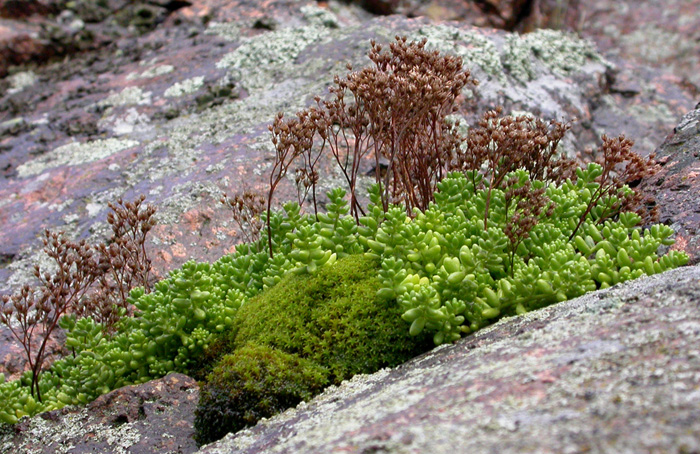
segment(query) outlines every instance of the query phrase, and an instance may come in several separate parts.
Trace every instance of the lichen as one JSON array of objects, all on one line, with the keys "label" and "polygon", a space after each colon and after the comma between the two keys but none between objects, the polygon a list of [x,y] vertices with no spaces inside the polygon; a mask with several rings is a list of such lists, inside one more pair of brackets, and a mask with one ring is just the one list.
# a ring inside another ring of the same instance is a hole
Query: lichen
[{"label": "lichen", "polygon": [[507,36],[502,56],[503,65],[514,78],[524,83],[536,78],[538,74],[537,66],[539,65],[559,75],[567,76],[580,69],[586,62],[591,61],[607,64],[601,55],[596,52],[594,45],[573,34],[555,30],[540,29],[534,32],[523,35],[514,34]]},{"label": "lichen", "polygon": [[147,105],[151,104],[151,92],[144,92],[140,87],[127,87],[118,93],[113,93],[99,103],[99,105],[106,106],[142,105]]},{"label": "lichen", "polygon": [[98,444],[102,441],[110,447],[110,453],[117,454],[126,454],[131,447],[140,441],[141,435],[132,423],[126,423],[116,427],[104,424],[93,424],[86,428],[85,424],[89,419],[89,409],[83,409],[76,413],[69,413],[62,417],[57,424],[41,418],[32,418],[23,436],[23,443],[19,446],[15,446],[10,435],[0,438],[0,451],[5,452],[13,452],[17,454],[31,454],[36,452],[35,447],[40,445],[52,449],[55,454],[70,454],[77,447],[72,443],[89,436],[92,443]]},{"label": "lichen", "polygon": [[95,161],[100,160],[126,149],[134,147],[140,143],[132,140],[122,140],[111,138],[89,141],[84,143],[72,142],[57,148],[37,158],[19,166],[17,170],[19,177],[23,178],[43,173],[47,170],[61,166],[76,166]]},{"label": "lichen", "polygon": [[10,87],[7,92],[9,94],[13,94],[19,92],[32,85],[36,83],[37,79],[37,75],[31,71],[22,71],[24,72],[19,72],[7,77],[7,79],[10,83]]},{"label": "lichen", "polygon": [[432,25],[419,28],[417,33],[411,34],[411,38],[417,40],[428,38],[427,48],[438,50],[443,53],[456,55],[462,57],[466,67],[471,69],[476,64],[487,76],[503,80],[503,68],[497,47],[492,40],[477,32],[472,32],[445,25]]},{"label": "lichen", "polygon": [[126,77],[127,80],[131,80],[153,78],[168,74],[174,71],[175,68],[171,65],[158,65],[144,71],[140,73],[137,72],[131,73]]},{"label": "lichen", "polygon": [[230,41],[238,40],[241,36],[241,24],[234,22],[225,22],[223,23],[219,22],[213,21],[208,24],[207,28],[204,33],[208,35],[215,35]]},{"label": "lichen", "polygon": [[288,28],[276,31],[272,31],[250,38],[243,38],[240,46],[232,52],[227,54],[216,64],[217,68],[233,70],[239,72],[242,85],[248,90],[259,89],[270,83],[275,75],[283,65],[292,63],[307,46],[320,42],[328,36],[328,29],[316,26],[304,26],[296,28]]},{"label": "lichen", "polygon": [[314,25],[331,28],[338,28],[339,25],[337,16],[327,9],[312,5],[305,5],[300,10],[304,18],[309,24]]},{"label": "lichen", "polygon": [[196,92],[199,89],[203,86],[204,82],[204,77],[202,76],[192,77],[181,82],[176,83],[167,89],[164,93],[164,97],[178,97]]}]

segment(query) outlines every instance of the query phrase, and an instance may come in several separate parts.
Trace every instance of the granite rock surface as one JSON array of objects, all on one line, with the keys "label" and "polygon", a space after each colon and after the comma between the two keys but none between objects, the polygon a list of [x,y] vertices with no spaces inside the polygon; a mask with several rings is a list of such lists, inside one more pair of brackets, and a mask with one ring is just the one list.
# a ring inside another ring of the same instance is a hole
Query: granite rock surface
[{"label": "granite rock surface", "polygon": [[12,428],[12,432],[3,435],[0,439],[0,452],[17,454],[118,453],[145,454],[178,453],[191,453],[198,450],[193,438],[194,431],[193,427],[194,413],[199,397],[199,388],[195,380],[182,374],[172,373],[160,379],[136,386],[127,386],[103,395],[84,408],[69,407],[41,414],[36,417],[24,420]]}]

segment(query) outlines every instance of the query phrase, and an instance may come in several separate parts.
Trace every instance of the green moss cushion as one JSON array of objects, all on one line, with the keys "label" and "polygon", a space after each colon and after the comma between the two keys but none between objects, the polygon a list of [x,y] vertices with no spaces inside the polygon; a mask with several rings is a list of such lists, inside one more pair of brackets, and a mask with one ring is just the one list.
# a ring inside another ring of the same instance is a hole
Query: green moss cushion
[{"label": "green moss cushion", "polygon": [[329,383],[337,383],[358,373],[372,373],[384,367],[397,365],[433,347],[430,337],[410,336],[395,301],[380,301],[375,297],[380,285],[378,277],[378,260],[354,254],[330,266],[321,267],[315,275],[287,275],[280,283],[244,304],[239,310],[232,330],[218,342],[219,351],[229,349],[232,353],[224,356],[214,367],[202,389],[195,421],[197,442],[205,443],[217,440],[227,433],[253,425],[262,417],[269,417],[317,394]]},{"label": "green moss cushion", "polygon": [[233,327],[233,345],[238,348],[249,342],[273,346],[286,352],[300,355],[328,368],[331,380],[336,383],[359,373],[372,373],[383,367],[397,365],[432,347],[425,337],[410,337],[395,301],[379,301],[375,296],[381,285],[378,278],[379,261],[360,255],[355,255],[343,259],[331,266],[321,267],[316,275],[288,276],[277,285],[253,299],[240,309]]}]

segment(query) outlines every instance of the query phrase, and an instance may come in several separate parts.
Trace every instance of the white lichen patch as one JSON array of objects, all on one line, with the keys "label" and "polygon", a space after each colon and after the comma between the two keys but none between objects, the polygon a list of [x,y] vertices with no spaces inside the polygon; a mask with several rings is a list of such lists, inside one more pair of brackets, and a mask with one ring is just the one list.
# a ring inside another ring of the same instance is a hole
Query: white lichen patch
[{"label": "white lichen patch", "polygon": [[31,86],[36,83],[37,77],[35,73],[31,71],[22,71],[7,77],[7,79],[10,83],[10,87],[7,92],[9,94],[13,94],[19,92],[23,90],[27,87]]},{"label": "white lichen patch", "polygon": [[301,8],[301,12],[305,20],[312,25],[314,25],[332,28],[336,28],[339,26],[338,19],[332,12],[325,8],[323,8],[313,5],[306,5]]},{"label": "white lichen patch", "polygon": [[608,64],[596,50],[593,44],[573,34],[554,30],[541,29],[534,32],[523,35],[514,34],[507,37],[502,56],[503,66],[508,69],[511,75],[521,82],[526,82],[535,79],[538,74],[537,66],[540,65],[559,75],[567,76],[577,71],[589,61]]},{"label": "white lichen patch", "polygon": [[240,38],[241,34],[241,26],[235,22],[230,22],[222,23],[213,21],[208,24],[207,30],[203,33],[210,35],[215,35],[230,41],[234,41]]},{"label": "white lichen patch", "polygon": [[126,79],[130,81],[131,80],[153,78],[168,74],[174,71],[175,68],[171,65],[159,65],[148,69],[140,73],[136,72],[127,75]]},{"label": "white lichen patch", "polygon": [[95,203],[88,203],[85,207],[89,217],[94,217],[98,215],[105,207],[103,204]]},{"label": "white lichen patch", "polygon": [[146,114],[138,112],[135,108],[129,108],[123,115],[117,116],[109,116],[100,120],[98,123],[99,128],[111,129],[114,134],[119,136],[132,134],[136,132],[142,132],[147,131],[150,127],[150,119]]},{"label": "white lichen patch", "polygon": [[118,93],[113,93],[99,103],[100,105],[109,106],[140,105],[147,105],[151,104],[151,92],[144,92],[140,87],[127,87]]},{"label": "white lichen patch", "polygon": [[428,40],[426,48],[438,50],[442,53],[460,56],[466,68],[472,70],[477,66],[488,76],[499,78],[503,78],[503,68],[497,47],[491,40],[480,34],[445,25],[431,25],[419,29],[411,38],[418,41],[424,38]]},{"label": "white lichen patch", "polygon": [[126,423],[116,427],[103,424],[94,424],[86,428],[85,424],[89,421],[89,412],[84,408],[81,412],[64,415],[59,423],[53,423],[42,418],[32,418],[24,435],[25,442],[21,446],[15,447],[6,437],[4,445],[0,445],[4,452],[12,452],[18,454],[31,454],[35,452],[35,446],[41,446],[50,447],[55,454],[69,454],[77,447],[71,441],[78,442],[82,439],[89,438],[93,444],[105,443],[109,448],[109,453],[120,454],[125,454],[136,444],[141,440],[141,435],[132,423]]},{"label": "white lichen patch", "polygon": [[216,65],[219,69],[232,69],[253,70],[250,76],[254,76],[267,67],[274,65],[278,66],[295,60],[304,49],[311,44],[319,42],[329,35],[326,28],[314,26],[305,26],[296,28],[290,28],[264,33],[251,38],[244,38],[241,45],[232,52],[225,55]]},{"label": "white lichen patch", "polygon": [[196,92],[198,90],[203,86],[204,82],[204,76],[198,76],[191,78],[176,83],[167,89],[164,93],[164,97],[178,97]]},{"label": "white lichen patch", "polygon": [[220,200],[224,193],[215,182],[206,181],[204,182],[189,182],[173,187],[173,195],[159,202],[158,207],[158,211],[155,215],[159,224],[164,225],[169,225],[176,224],[180,219],[183,213],[202,206],[211,206],[211,202]]},{"label": "white lichen patch", "polygon": [[18,176],[22,178],[40,174],[47,170],[61,166],[75,166],[99,160],[105,158],[121,151],[135,146],[140,143],[132,140],[122,140],[111,138],[82,143],[74,142],[61,146],[45,154],[38,158],[21,165],[17,168]]}]

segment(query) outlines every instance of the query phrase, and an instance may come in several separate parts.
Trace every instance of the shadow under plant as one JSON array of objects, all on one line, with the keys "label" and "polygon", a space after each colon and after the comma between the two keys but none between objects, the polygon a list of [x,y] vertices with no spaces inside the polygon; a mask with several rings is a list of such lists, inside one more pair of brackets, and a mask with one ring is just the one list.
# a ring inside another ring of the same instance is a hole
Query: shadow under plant
[{"label": "shadow under plant", "polygon": [[[475,84],[460,59],[427,51],[424,44],[397,38],[387,52],[374,43],[369,54],[374,66],[337,78],[329,98],[287,120],[280,113],[271,126],[275,157],[267,200],[246,193],[225,199],[238,222],[251,225],[249,241],[214,263],[189,262],[149,289],[148,284],[132,290],[123,309],[134,306],[134,315],[120,318],[113,331],[94,317],[63,316],[62,320],[72,352],[39,375],[26,374],[19,380],[0,384],[0,420],[14,424],[18,418],[70,404],[83,404],[118,386],[149,381],[176,370],[204,381],[196,418],[197,442],[207,443],[318,394],[328,384],[402,362],[432,345],[452,342],[503,317],[522,313],[640,276],[683,265],[688,256],[673,250],[660,254],[660,247],[672,245],[670,227],[648,224],[654,219],[653,204],[629,186],[656,170],[654,162],[634,155],[629,139],[603,137],[599,162],[580,167],[557,154],[556,147],[568,126],[524,116],[502,116],[499,110],[490,112],[463,137],[449,119],[462,88]],[[319,212],[316,199],[317,159],[323,152],[333,155],[350,189],[330,191],[325,213]],[[270,209],[276,187],[296,164],[301,203],[310,195],[314,210],[305,214],[299,203],[286,203],[282,212]],[[360,159],[374,159],[378,170],[366,205],[360,202],[357,180]],[[7,302],[2,311],[8,321],[17,313]]]}]

